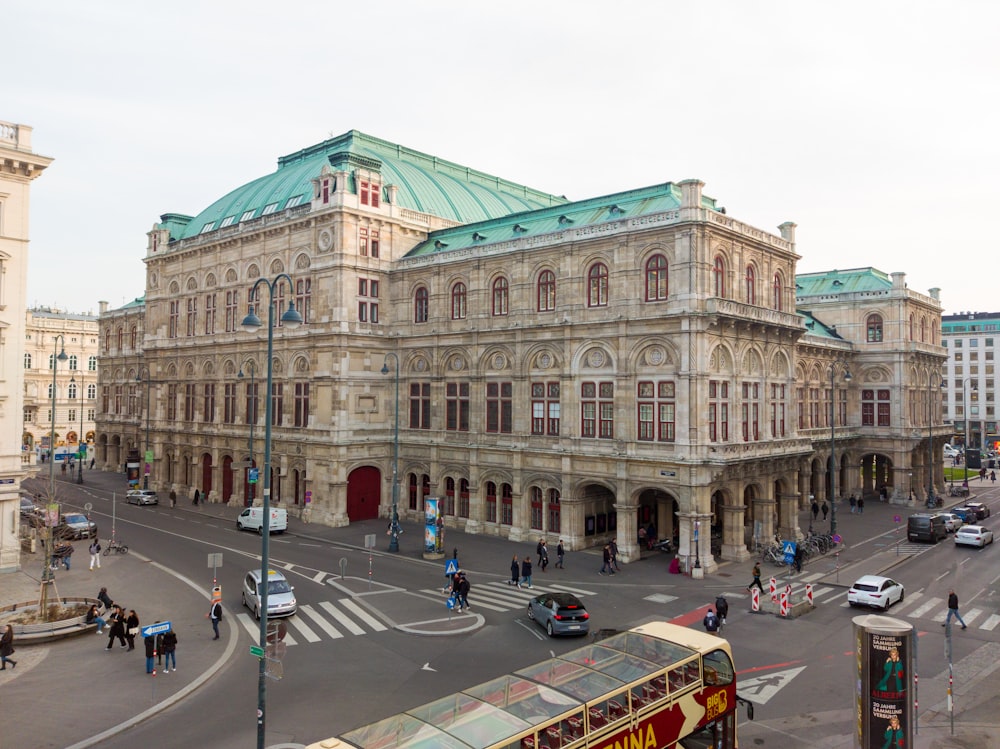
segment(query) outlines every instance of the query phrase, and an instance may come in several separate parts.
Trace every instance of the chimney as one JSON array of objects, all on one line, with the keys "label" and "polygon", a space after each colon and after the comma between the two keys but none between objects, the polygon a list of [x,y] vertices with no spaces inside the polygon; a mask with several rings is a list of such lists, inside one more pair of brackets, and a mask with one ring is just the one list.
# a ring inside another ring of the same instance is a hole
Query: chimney
[{"label": "chimney", "polygon": [[688,179],[678,183],[682,193],[681,207],[699,209],[702,204],[702,189],[705,183],[696,179]]},{"label": "chimney", "polygon": [[794,222],[787,221],[778,226],[782,238],[794,247],[795,243],[795,230],[797,226]]}]

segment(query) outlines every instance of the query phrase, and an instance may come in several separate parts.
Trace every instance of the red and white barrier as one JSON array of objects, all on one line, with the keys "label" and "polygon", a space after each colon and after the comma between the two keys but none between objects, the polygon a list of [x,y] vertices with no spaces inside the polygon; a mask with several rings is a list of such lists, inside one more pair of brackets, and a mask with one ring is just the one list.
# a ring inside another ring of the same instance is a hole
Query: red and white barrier
[{"label": "red and white barrier", "polygon": [[806,600],[810,606],[814,606],[813,593],[813,587],[811,583],[806,583]]},{"label": "red and white barrier", "polygon": [[789,595],[787,590],[781,594],[780,599],[780,616],[785,617],[788,615],[788,611]]},{"label": "red and white barrier", "polygon": [[750,593],[751,591],[751,612],[758,612],[760,609],[760,590],[756,587],[752,587]]},{"label": "red and white barrier", "polygon": [[770,597],[773,602],[777,600],[777,579],[771,576],[769,585],[770,591]]}]

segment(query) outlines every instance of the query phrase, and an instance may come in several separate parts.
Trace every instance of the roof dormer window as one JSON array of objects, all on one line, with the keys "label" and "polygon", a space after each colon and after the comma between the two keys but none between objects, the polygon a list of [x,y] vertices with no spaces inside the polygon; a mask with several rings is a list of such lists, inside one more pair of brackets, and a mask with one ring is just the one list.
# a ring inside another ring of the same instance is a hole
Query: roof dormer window
[{"label": "roof dormer window", "polygon": [[278,203],[274,202],[265,206],[262,211],[261,215],[264,216],[269,215],[277,211]]},{"label": "roof dormer window", "polygon": [[204,224],[202,229],[200,233],[203,234],[207,233],[213,230],[215,221]]},{"label": "roof dormer window", "polygon": [[231,225],[235,222],[235,215],[225,217],[220,224],[220,228],[225,228]]},{"label": "roof dormer window", "polygon": [[291,208],[299,205],[303,199],[303,195],[302,194],[289,198],[285,204],[285,209]]},{"label": "roof dormer window", "polygon": [[242,214],[240,218],[240,222],[250,220],[254,216],[256,209],[251,209],[246,211]]},{"label": "roof dormer window", "polygon": [[360,204],[375,208],[379,207],[380,201],[380,184],[373,180],[360,180],[359,184]]}]

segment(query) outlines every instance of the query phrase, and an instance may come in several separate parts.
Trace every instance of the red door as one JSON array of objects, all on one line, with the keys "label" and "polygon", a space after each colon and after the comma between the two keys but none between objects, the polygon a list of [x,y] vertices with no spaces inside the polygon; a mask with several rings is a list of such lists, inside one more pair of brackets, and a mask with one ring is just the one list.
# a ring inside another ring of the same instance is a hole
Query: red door
[{"label": "red door", "polygon": [[351,472],[348,477],[347,498],[347,511],[350,522],[373,519],[377,517],[380,503],[381,477],[380,471],[374,467],[361,467]]},{"label": "red door", "polygon": [[223,458],[222,473],[222,501],[227,503],[233,492],[233,485],[234,481],[232,465],[233,461],[231,456],[228,455]]},{"label": "red door", "polygon": [[204,453],[202,461],[202,501],[206,501],[213,488],[212,481],[212,473],[213,469],[212,458],[210,454]]}]

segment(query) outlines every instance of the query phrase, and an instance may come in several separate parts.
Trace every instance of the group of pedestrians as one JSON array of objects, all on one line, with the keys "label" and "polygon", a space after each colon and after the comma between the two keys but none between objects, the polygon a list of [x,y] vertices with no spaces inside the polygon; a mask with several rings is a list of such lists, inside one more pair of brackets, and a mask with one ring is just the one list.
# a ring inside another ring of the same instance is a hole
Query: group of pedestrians
[{"label": "group of pedestrians", "polygon": [[602,566],[598,574],[604,575],[606,574],[615,575],[620,569],[618,560],[619,552],[618,547],[616,542],[613,538],[609,543],[604,546],[602,552]]},{"label": "group of pedestrians", "polygon": [[[856,497],[852,492],[849,498],[850,513],[855,514],[863,514],[864,506],[864,500],[863,496]],[[879,501],[887,501],[887,492],[884,498]],[[881,493],[880,497],[884,496]]]},{"label": "group of pedestrians", "polygon": [[471,584],[464,570],[459,569],[451,577],[451,587],[449,591],[450,598],[453,600],[453,607],[457,608],[460,613],[466,610],[471,611],[471,606],[468,601],[468,595],[471,589]]},{"label": "group of pedestrians", "polygon": [[[131,651],[135,650],[135,639],[140,633],[140,620],[135,609],[128,609],[127,614],[124,607],[114,602],[110,596],[106,587],[102,587],[97,596],[99,603],[91,605],[86,616],[86,624],[95,624],[95,634],[100,635],[108,630],[108,643],[104,650],[111,651],[117,639],[121,648]],[[166,661],[165,673],[170,673],[170,665],[176,671],[176,655],[177,637],[171,628],[165,632],[154,635],[148,635],[143,638],[146,661],[146,672],[150,674],[154,673],[154,660],[158,652]]]}]

